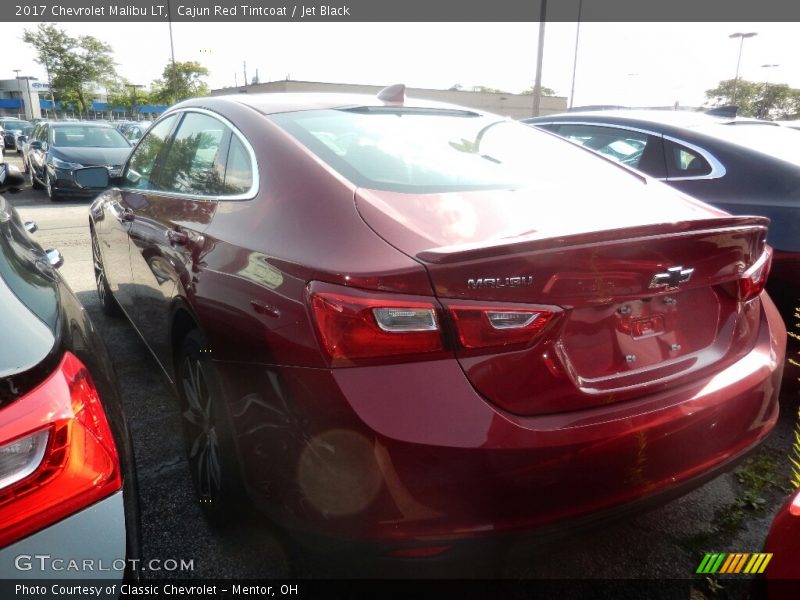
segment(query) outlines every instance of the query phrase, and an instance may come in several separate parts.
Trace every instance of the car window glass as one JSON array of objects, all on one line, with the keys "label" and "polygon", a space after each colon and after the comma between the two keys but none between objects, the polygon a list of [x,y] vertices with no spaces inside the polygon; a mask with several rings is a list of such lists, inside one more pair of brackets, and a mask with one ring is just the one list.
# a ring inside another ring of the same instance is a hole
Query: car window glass
[{"label": "car window glass", "polygon": [[704,176],[710,174],[712,170],[711,165],[696,151],[670,140],[665,140],[665,145],[668,177],[695,177]]},{"label": "car window glass", "polygon": [[[584,179],[614,179],[614,185],[639,184],[639,179],[608,165],[571,144],[524,124],[492,115],[483,115],[461,110],[407,108],[388,106],[345,109],[307,110],[274,114],[268,117],[341,175],[356,185],[364,188],[417,194],[496,189],[541,188],[543,179],[553,178],[557,171],[567,176],[579,169],[586,174]],[[547,161],[534,160],[539,155],[548,157]]]},{"label": "car window glass", "polygon": [[217,119],[204,114],[191,112],[186,114],[180,124],[172,142],[160,164],[156,177],[158,188],[162,190],[188,194],[207,195],[216,195],[220,193],[224,176],[224,166],[219,158],[220,150],[230,133],[229,129]]},{"label": "car window glass", "polygon": [[50,143],[56,147],[80,147],[103,148],[124,148],[130,146],[120,133],[111,127],[78,126],[62,126],[52,128]]},{"label": "car window glass", "polygon": [[161,121],[152,129],[148,133],[139,144],[133,153],[125,169],[123,176],[125,186],[140,189],[148,189],[153,190],[158,189],[151,179],[155,166],[157,157],[163,148],[167,137],[173,128],[178,116],[173,115]]},{"label": "car window glass", "polygon": [[648,142],[648,135],[644,133],[622,129],[607,127],[576,124],[561,124],[557,133],[575,143],[582,145],[629,166],[638,167]]},{"label": "car window glass", "polygon": [[231,144],[229,148],[225,172],[224,184],[222,193],[227,195],[242,194],[246,192],[251,188],[253,180],[253,171],[250,157],[241,141],[236,136],[232,136]]}]

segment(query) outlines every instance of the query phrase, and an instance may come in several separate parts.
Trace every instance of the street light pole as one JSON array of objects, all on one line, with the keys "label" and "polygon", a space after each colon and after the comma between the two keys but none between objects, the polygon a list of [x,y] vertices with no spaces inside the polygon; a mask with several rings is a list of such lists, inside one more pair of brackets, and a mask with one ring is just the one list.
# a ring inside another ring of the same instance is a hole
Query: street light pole
[{"label": "street light pole", "polygon": [[736,104],[736,95],[738,83],[740,65],[744,39],[756,36],[758,32],[747,32],[745,33],[737,32],[729,35],[729,38],[740,38],[740,46],[737,61],[736,71],[732,96],[732,104]]},{"label": "street light pole", "polygon": [[[769,114],[770,103],[769,92],[769,79],[770,81],[769,70],[767,73],[764,85],[764,101],[761,108],[759,112],[759,118],[766,118]],[[767,69],[777,67],[780,65],[776,64],[764,64],[760,66]]]}]

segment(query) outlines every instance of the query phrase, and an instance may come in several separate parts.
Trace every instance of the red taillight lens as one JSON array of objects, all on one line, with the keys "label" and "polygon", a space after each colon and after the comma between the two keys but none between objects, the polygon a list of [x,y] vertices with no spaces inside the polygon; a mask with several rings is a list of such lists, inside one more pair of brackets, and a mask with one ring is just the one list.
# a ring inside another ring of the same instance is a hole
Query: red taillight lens
[{"label": "red taillight lens", "polygon": [[483,348],[526,345],[534,341],[558,313],[551,307],[529,307],[525,305],[514,305],[510,304],[500,305],[453,304],[447,303],[447,307],[453,316],[460,345],[466,349],[478,349]]},{"label": "red taillight lens", "polygon": [[789,507],[790,514],[794,516],[800,516],[800,490],[795,495],[795,496]]},{"label": "red taillight lens", "polygon": [[120,489],[122,484],[118,454],[103,407],[87,369],[75,356],[67,352],[55,372],[39,386],[0,412],[0,548],[7,545],[77,512]]},{"label": "red taillight lens", "polygon": [[741,301],[747,301],[759,295],[763,290],[767,281],[771,265],[773,252],[771,247],[767,246],[762,254],[759,258],[741,277],[738,281],[739,291],[739,297]]},{"label": "red taillight lens", "polygon": [[369,292],[314,282],[309,287],[311,309],[322,345],[334,365],[347,364],[354,359],[430,353],[443,350],[442,336],[434,302],[423,297],[407,296]]}]

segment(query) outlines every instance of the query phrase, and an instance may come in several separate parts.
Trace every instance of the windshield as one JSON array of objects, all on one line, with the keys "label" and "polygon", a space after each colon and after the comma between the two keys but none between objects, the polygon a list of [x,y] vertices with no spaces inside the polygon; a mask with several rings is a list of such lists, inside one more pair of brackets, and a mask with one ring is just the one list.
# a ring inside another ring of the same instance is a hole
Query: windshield
[{"label": "windshield", "polygon": [[111,148],[127,148],[131,146],[120,133],[111,127],[76,126],[52,127],[50,134],[50,144],[56,147],[88,147]]},{"label": "windshield", "polygon": [[800,131],[781,126],[759,123],[739,123],[737,124],[716,125],[696,128],[697,130],[723,140],[743,146],[795,164],[800,165]]},{"label": "windshield", "polygon": [[318,110],[277,114],[270,117],[339,173],[360,187],[380,190],[419,193],[521,188],[539,184],[543,174],[552,175],[553,169],[563,168],[565,177],[581,169],[587,177],[608,175],[608,165],[569,143],[520,123],[492,115],[482,115],[464,110],[365,107],[356,109]]},{"label": "windshield", "polygon": [[0,125],[3,129],[14,130],[21,130],[25,127],[31,125],[31,123],[27,121],[19,120],[0,120]]}]

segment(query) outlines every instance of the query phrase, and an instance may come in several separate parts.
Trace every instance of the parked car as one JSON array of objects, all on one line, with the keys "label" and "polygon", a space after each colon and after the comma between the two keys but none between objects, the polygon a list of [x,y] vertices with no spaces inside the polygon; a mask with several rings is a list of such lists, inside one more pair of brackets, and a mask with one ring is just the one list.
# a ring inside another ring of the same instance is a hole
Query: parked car
[{"label": "parked car", "polygon": [[[43,250],[27,233],[36,230],[33,222],[22,223],[14,207],[0,195],[0,336],[4,340],[0,347],[0,579],[82,578],[121,579],[130,559],[139,558],[137,489],[131,442],[111,363],[102,341],[86,313],[56,269],[63,260],[58,250]],[[0,165],[1,190],[24,183],[24,176],[12,165]],[[79,567],[67,568],[72,559]]]},{"label": "parked car", "polygon": [[149,122],[136,122],[128,123],[120,127],[119,130],[123,135],[129,141],[131,145],[135,145],[144,134],[152,123],[148,121]]},{"label": "parked car", "polygon": [[616,110],[558,114],[524,120],[530,124],[545,129],[641,171],[647,175],[664,181],[674,188],[734,214],[754,214],[771,218],[768,241],[775,250],[768,288],[786,316],[792,315],[800,285],[800,184],[800,132],[766,121],[717,117],[696,112],[647,110]]},{"label": "parked car", "polygon": [[786,333],[775,306],[762,290],[770,265],[766,218],[730,216],[536,129],[472,109],[408,99],[391,88],[376,97],[323,94],[246,94],[185,101],[169,109],[141,139],[117,179],[98,167],[76,171],[77,185],[104,190],[91,204],[89,218],[98,294],[106,312],[127,315],[178,392],[189,462],[200,504],[213,521],[230,517],[245,497],[293,532],[336,539],[337,550],[368,543],[380,555],[422,557],[443,554],[461,542],[593,518],[645,503],[663,502],[727,469],[761,442],[776,422]]},{"label": "parked car", "polygon": [[116,130],[110,125],[85,122],[78,123],[66,122],[47,122],[36,127],[27,148],[27,164],[31,179],[32,186],[37,189],[45,188],[50,199],[55,202],[63,197],[88,197],[93,195],[75,185],[73,179],[74,170],[86,166],[105,166],[113,177],[118,175],[121,167],[131,150],[130,143]]},{"label": "parked car", "polygon": [[17,148],[16,139],[25,127],[31,126],[30,122],[23,120],[2,118],[4,119],[0,119],[0,129],[5,148],[15,149]]},{"label": "parked car", "polygon": [[797,551],[800,550],[800,490],[795,490],[778,511],[770,527],[763,550],[756,559],[762,557],[760,566],[747,594],[752,600],[792,600],[796,598],[800,583],[800,566],[796,558]]}]

